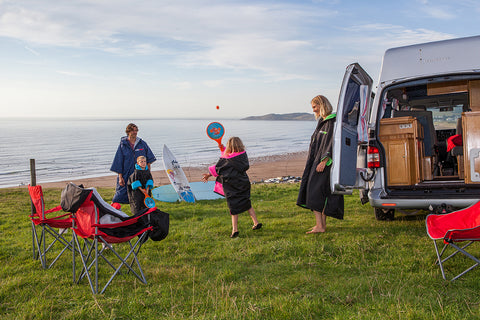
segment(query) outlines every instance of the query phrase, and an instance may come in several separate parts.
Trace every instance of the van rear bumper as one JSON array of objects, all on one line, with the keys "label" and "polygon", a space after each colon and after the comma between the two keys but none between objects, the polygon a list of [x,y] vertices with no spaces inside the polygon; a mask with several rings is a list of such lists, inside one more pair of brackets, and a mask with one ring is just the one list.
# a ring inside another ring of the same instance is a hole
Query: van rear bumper
[{"label": "van rear bumper", "polygon": [[472,205],[480,201],[479,197],[474,198],[470,197],[453,197],[434,198],[430,197],[416,197],[413,195],[409,197],[385,197],[385,192],[380,189],[372,189],[369,193],[369,202],[372,207],[387,209],[421,209],[428,210],[430,206],[440,206],[443,204],[449,205],[455,208],[464,208]]}]

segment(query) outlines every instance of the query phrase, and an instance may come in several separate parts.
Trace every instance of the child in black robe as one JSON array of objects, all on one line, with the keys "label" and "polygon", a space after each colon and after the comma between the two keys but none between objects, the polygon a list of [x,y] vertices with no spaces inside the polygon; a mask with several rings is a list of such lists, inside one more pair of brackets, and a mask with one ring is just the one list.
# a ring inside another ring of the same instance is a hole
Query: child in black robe
[{"label": "child in black robe", "polygon": [[144,201],[145,197],[144,190],[151,197],[151,190],[153,187],[153,179],[150,171],[147,165],[146,157],[140,155],[137,159],[137,163],[135,167],[134,173],[129,177],[127,184],[127,188],[128,196],[132,214],[136,214],[142,210],[146,208]]},{"label": "child in black robe", "polygon": [[214,191],[226,197],[227,204],[229,208],[232,221],[232,232],[230,236],[232,238],[239,236],[238,225],[238,214],[247,211],[252,219],[254,224],[252,228],[254,230],[260,229],[263,225],[258,222],[255,211],[251,205],[250,194],[251,185],[248,176],[246,172],[249,168],[249,163],[245,148],[239,137],[231,137],[228,141],[221,157],[218,161],[216,165],[209,167],[209,173],[203,175],[202,179],[205,183],[209,177],[213,176],[217,177]]}]

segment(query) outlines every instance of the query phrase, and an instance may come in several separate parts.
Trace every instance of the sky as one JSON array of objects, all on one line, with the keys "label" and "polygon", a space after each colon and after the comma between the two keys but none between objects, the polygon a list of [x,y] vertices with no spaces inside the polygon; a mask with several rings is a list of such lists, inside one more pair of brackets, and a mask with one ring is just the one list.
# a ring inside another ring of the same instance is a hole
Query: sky
[{"label": "sky", "polygon": [[400,1],[332,0],[290,1],[240,0],[64,0],[0,0],[0,119],[15,117],[105,118],[118,119],[171,118],[231,119],[275,113],[311,112],[310,100],[319,93],[328,97],[335,109],[344,72],[348,64],[358,62],[377,82],[383,54],[388,48],[480,34],[480,2],[476,0],[408,0]]}]

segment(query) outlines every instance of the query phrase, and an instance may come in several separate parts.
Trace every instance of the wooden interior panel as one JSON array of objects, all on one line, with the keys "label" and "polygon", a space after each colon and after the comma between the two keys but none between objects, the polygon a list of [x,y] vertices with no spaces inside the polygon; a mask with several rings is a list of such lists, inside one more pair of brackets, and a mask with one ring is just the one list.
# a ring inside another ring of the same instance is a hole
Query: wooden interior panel
[{"label": "wooden interior panel", "polygon": [[[464,167],[465,183],[480,183],[480,182],[472,181],[470,160],[472,149],[480,148],[480,112],[464,112],[462,115],[463,139],[463,149]],[[480,161],[475,161],[474,170],[480,174]]]},{"label": "wooden interior panel", "polygon": [[436,83],[431,83],[427,84],[427,95],[431,96],[434,95],[448,94],[452,93],[467,92],[468,90],[468,82],[467,80],[464,80],[460,81],[455,81]]},{"label": "wooden interior panel", "polygon": [[474,81],[469,81],[468,86],[469,84],[469,99],[470,109],[473,111],[480,111],[480,80],[476,80]]}]

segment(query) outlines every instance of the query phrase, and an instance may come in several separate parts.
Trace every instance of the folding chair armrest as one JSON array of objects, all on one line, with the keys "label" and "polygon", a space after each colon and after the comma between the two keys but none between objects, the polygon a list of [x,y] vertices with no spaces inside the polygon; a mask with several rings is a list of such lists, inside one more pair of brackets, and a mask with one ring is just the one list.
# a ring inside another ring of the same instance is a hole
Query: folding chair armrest
[{"label": "folding chair armrest", "polygon": [[140,215],[135,217],[132,217],[127,220],[121,222],[108,224],[92,224],[93,227],[108,228],[115,228],[119,227],[128,226],[135,223],[142,217],[149,214],[154,211],[155,211],[155,208],[152,209],[154,210],[151,209]]},{"label": "folding chair armrest", "polygon": [[57,206],[51,209],[45,211],[45,215],[46,214],[53,212],[56,212],[62,210],[62,208],[59,204],[59,206]]},{"label": "folding chair armrest", "polygon": [[480,226],[475,227],[467,229],[453,229],[449,230],[445,233],[444,240],[444,241],[448,242],[473,241],[480,241]]}]

